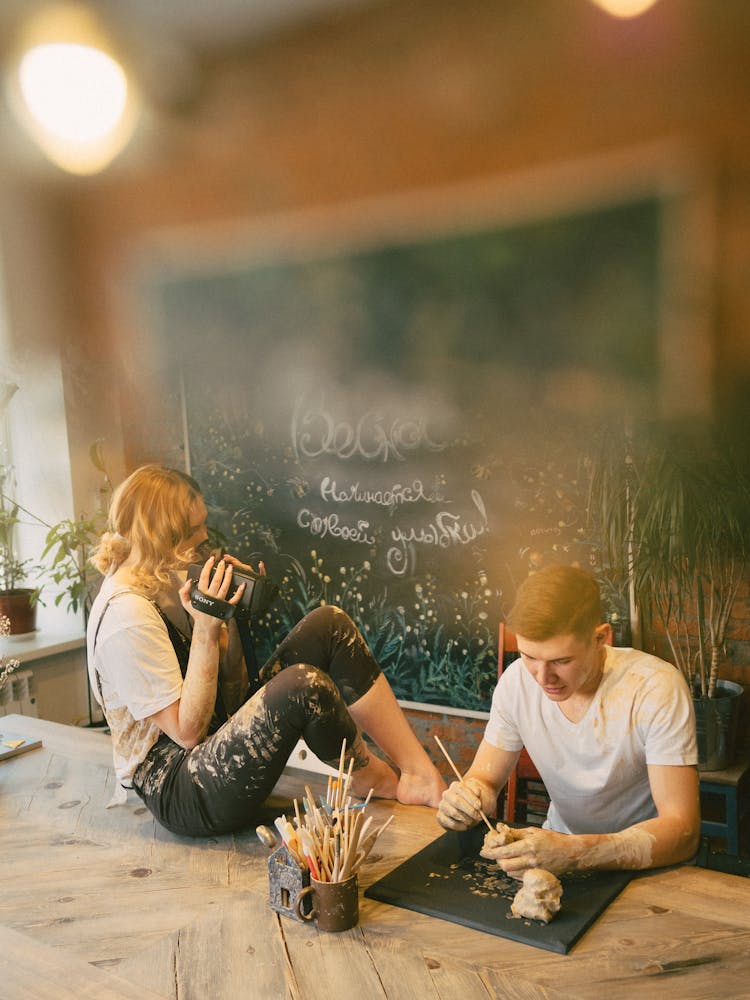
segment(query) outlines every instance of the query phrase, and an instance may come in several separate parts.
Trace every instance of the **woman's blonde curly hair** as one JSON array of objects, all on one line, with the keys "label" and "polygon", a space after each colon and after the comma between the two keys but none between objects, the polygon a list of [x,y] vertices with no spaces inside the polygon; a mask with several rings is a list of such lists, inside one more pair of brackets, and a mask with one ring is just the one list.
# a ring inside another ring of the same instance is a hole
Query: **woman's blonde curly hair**
[{"label": "woman's blonde curly hair", "polygon": [[172,570],[183,568],[193,559],[193,551],[186,544],[195,529],[192,518],[194,503],[202,496],[199,484],[186,473],[150,463],[139,468],[120,484],[114,492],[110,506],[107,527],[91,560],[103,575],[115,571],[136,548],[141,560],[133,569],[135,581],[150,597],[169,584]]}]

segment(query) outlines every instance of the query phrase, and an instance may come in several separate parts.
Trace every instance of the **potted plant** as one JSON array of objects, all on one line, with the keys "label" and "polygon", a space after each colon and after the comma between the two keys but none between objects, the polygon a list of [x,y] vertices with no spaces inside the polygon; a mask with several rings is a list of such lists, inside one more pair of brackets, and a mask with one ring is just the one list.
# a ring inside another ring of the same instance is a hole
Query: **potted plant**
[{"label": "potted plant", "polygon": [[102,484],[99,490],[101,512],[92,516],[82,511],[76,518],[65,518],[53,525],[45,525],[48,529],[42,554],[43,575],[46,582],[52,581],[59,590],[54,602],[57,607],[65,599],[67,610],[76,613],[83,611],[84,629],[87,623],[90,607],[101,580],[101,575],[89,561],[104,528],[105,512],[112,489],[111,480],[105,464],[101,448],[102,440],[97,440],[90,448],[89,455],[93,465],[102,475]]},{"label": "potted plant", "polygon": [[27,585],[39,570],[39,566],[30,559],[19,559],[16,546],[16,531],[19,524],[23,523],[23,509],[6,493],[5,488],[10,472],[7,466],[0,466],[0,614],[9,619],[9,634],[20,634],[33,631],[36,626],[36,608],[41,588]]},{"label": "potted plant", "polygon": [[[91,557],[104,528],[105,514],[101,512],[91,516],[83,512],[74,518],[65,518],[53,525],[45,525],[48,529],[42,554],[42,575],[46,585],[52,583],[58,592],[54,600],[56,607],[65,601],[67,610],[75,614],[82,612],[84,633],[87,627],[90,608],[101,581],[101,575],[91,563]],[[91,461],[104,477],[100,489],[100,508],[105,509],[112,490],[111,483],[100,448],[101,442],[97,440],[90,450]],[[104,725],[103,721],[94,721],[94,707],[90,687],[88,687],[88,707],[89,727]]]},{"label": "potted plant", "polygon": [[89,561],[102,529],[98,518],[83,513],[74,519],[64,519],[49,528],[41,558],[45,561],[44,578],[51,581],[60,589],[54,601],[56,606],[67,600],[66,608],[75,614],[82,610],[85,624],[101,576]]},{"label": "potted plant", "polygon": [[694,695],[699,746],[699,766],[705,770],[720,770],[730,763],[737,731],[742,686],[718,677],[725,654],[726,635],[739,588],[750,567],[750,468],[745,448],[729,434],[707,426],[637,427],[603,440],[600,453],[593,458],[589,512],[598,522],[610,573],[628,582],[633,636],[661,625],[675,665],[682,671]]},{"label": "potted plant", "polygon": [[[53,584],[58,590],[54,600],[56,607],[66,600],[66,609],[76,615],[82,609],[85,628],[91,603],[101,577],[89,560],[103,528],[104,514],[90,516],[84,512],[74,518],[65,518],[51,525],[15,502],[6,491],[6,483],[10,478],[9,466],[0,466],[0,611],[11,619],[11,634],[34,630],[36,607],[42,587]],[[19,560],[15,547],[15,530],[20,523],[30,523],[47,530],[39,563],[29,559]],[[92,463],[104,475],[100,493],[103,507],[111,491],[111,483],[100,449],[101,441],[96,441],[89,450]],[[16,604],[21,605],[31,617],[17,616]],[[24,587],[24,582],[34,579],[36,586]]]},{"label": "potted plant", "polygon": [[0,378],[0,615],[8,619],[8,634],[16,634],[34,631],[36,619],[36,605],[39,595],[38,588],[27,586],[27,582],[36,572],[38,568],[31,559],[20,559],[17,549],[17,528],[22,522],[22,509],[11,496],[13,473],[8,457],[8,448],[5,438],[5,415],[7,407],[18,389],[16,383]]}]

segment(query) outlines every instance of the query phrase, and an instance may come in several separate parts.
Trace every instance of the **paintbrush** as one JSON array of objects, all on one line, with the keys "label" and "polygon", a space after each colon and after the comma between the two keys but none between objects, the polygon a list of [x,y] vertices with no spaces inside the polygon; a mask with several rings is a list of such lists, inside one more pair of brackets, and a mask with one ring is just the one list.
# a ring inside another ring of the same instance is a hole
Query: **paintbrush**
[{"label": "paintbrush", "polygon": [[[437,735],[433,735],[435,740],[453,771],[459,782],[463,783],[463,778],[451,758],[446,749]],[[490,831],[495,832],[495,829],[490,821],[481,808],[479,810],[481,818],[485,823]]]},{"label": "paintbrush", "polygon": [[281,837],[282,841],[288,849],[294,860],[303,865],[305,864],[299,853],[298,840],[292,824],[287,821],[285,816],[280,816],[275,819],[274,823]]},{"label": "paintbrush", "polygon": [[303,828],[299,831],[302,851],[314,878],[319,881],[321,880],[321,875],[315,860],[316,854],[316,849],[312,838],[309,832]]},{"label": "paintbrush", "polygon": [[354,757],[352,757],[350,761],[345,783],[343,795],[342,797],[345,803],[349,797],[349,790],[353,768],[354,762]]}]

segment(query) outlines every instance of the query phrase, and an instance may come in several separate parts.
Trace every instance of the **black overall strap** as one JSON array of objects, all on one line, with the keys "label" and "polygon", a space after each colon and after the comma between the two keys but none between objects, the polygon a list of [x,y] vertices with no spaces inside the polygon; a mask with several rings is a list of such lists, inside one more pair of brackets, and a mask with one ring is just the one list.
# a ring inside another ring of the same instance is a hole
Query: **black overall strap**
[{"label": "black overall strap", "polygon": [[248,675],[248,697],[252,696],[261,687],[260,676],[260,667],[257,660],[248,621],[246,618],[235,618],[236,625],[238,630]]},{"label": "black overall strap", "polygon": [[[95,652],[96,643],[103,618],[112,600],[124,593],[130,593],[144,598],[155,608],[164,623],[178,662],[183,680],[186,675],[191,643],[191,637],[183,633],[171,620],[156,602],[136,590],[121,590],[112,595],[108,600],[99,618],[92,645],[92,657]],[[217,682],[216,697],[213,716],[209,728],[209,732],[214,732],[229,718],[221,693],[220,686]],[[104,702],[99,672],[95,668],[95,675],[102,706],[104,709]]]},{"label": "black overall strap", "polygon": [[[191,645],[191,636],[185,635],[171,620],[156,602],[151,601],[165,624],[171,642],[177,657],[183,679],[186,675]],[[209,733],[213,733],[228,720],[228,716],[222,694],[220,685],[217,681],[216,697],[213,715],[209,727]]]}]

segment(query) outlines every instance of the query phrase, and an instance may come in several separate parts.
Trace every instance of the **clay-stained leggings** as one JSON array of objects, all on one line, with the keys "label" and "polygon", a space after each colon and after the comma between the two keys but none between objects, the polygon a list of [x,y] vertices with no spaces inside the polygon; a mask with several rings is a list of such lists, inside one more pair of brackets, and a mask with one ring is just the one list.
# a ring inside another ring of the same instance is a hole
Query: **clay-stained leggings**
[{"label": "clay-stained leggings", "polygon": [[134,774],[134,788],[157,820],[170,831],[187,836],[217,835],[241,829],[257,823],[259,809],[272,790],[299,738],[321,759],[338,767],[342,743],[346,738],[347,758],[355,756],[355,769],[366,764],[367,752],[347,707],[368,691],[381,672],[359,630],[342,610],[328,606],[316,609],[299,622],[260,670],[262,686],[220,728],[192,750],[186,750],[163,734]]}]

